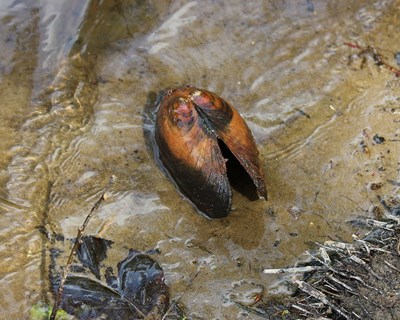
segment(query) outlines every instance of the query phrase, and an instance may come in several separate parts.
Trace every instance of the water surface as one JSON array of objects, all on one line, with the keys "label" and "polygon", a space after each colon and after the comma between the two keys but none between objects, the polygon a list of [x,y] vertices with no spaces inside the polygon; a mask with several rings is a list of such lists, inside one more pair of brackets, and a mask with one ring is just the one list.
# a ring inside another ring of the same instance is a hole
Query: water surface
[{"label": "water surface", "polygon": [[[377,195],[394,195],[399,187],[387,181],[399,181],[400,82],[388,69],[376,67],[370,58],[363,68],[358,57],[349,65],[349,56],[359,52],[343,44],[349,42],[376,46],[392,65],[397,65],[392,54],[398,51],[400,21],[397,16],[399,1],[195,1],[101,1],[89,0],[24,2],[7,0],[0,3],[0,135],[0,293],[0,308],[10,318],[25,318],[31,306],[41,301],[52,302],[48,279],[49,255],[57,234],[72,239],[112,174],[118,177],[104,204],[86,232],[110,239],[121,252],[110,258],[118,261],[129,247],[145,251],[157,247],[161,252],[156,258],[165,271],[173,298],[182,293],[191,277],[202,270],[182,299],[192,319],[245,319],[246,315],[228,300],[236,290],[250,293],[259,285],[265,286],[264,298],[281,290],[276,286],[280,279],[261,274],[263,269],[292,265],[317,243],[327,240],[351,240],[352,234],[364,232],[349,222],[361,215],[373,216],[372,207],[378,204]],[[247,121],[255,136],[267,176],[268,201],[251,201],[234,191],[233,210],[227,220],[209,221],[196,212],[158,168],[148,138],[153,128],[151,109],[156,93],[165,88],[189,83],[216,92],[234,105]],[[382,145],[374,142],[375,133],[387,139]],[[370,183],[383,183],[379,190],[371,190]],[[63,247],[68,251],[71,244],[66,240]]]}]

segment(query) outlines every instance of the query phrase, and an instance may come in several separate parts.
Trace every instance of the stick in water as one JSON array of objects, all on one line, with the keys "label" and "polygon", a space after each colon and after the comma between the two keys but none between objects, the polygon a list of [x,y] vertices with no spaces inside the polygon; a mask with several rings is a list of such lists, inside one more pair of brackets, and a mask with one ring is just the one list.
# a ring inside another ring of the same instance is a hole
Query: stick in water
[{"label": "stick in water", "polygon": [[62,277],[58,288],[55,302],[50,316],[50,320],[55,320],[56,314],[60,306],[63,293],[64,285],[70,269],[71,264],[72,264],[78,249],[82,242],[82,237],[87,226],[94,213],[100,206],[105,199],[105,195],[109,188],[115,182],[116,178],[113,174],[110,179],[107,185],[104,189],[100,197],[97,202],[96,202],[87,216],[83,224],[78,230],[77,236],[75,240],[74,244],[72,248],[66,265],[63,271]]}]

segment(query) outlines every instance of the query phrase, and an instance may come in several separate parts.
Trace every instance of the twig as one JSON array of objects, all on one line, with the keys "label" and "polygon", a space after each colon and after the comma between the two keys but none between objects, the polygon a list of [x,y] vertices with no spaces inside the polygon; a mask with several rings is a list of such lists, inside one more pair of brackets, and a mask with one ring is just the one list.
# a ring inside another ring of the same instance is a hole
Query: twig
[{"label": "twig", "polygon": [[317,315],[303,308],[302,307],[295,304],[292,304],[291,306],[296,309],[300,311],[313,316],[317,316]]},{"label": "twig", "polygon": [[370,45],[365,48],[364,48],[359,45],[355,43],[345,42],[344,44],[352,48],[360,50],[358,54],[359,57],[363,57],[363,63],[365,60],[367,55],[369,55],[377,66],[383,66],[390,71],[395,74],[396,78],[400,76],[400,70],[392,66],[385,61],[383,55],[378,52],[374,46]]},{"label": "twig", "polygon": [[361,244],[365,249],[368,255],[370,255],[370,248],[368,244],[367,245],[366,241],[358,239],[355,239],[355,241]]},{"label": "twig", "polygon": [[375,277],[379,280],[382,280],[382,278],[377,275],[367,263],[358,257],[354,255],[351,255],[349,258],[349,259],[362,266]]},{"label": "twig", "polygon": [[335,274],[337,274],[344,278],[352,279],[357,281],[369,288],[377,291],[380,292],[379,290],[374,287],[371,286],[366,283],[359,277],[351,274],[352,273],[348,270],[345,271],[347,272],[343,272],[339,271],[332,267],[326,264],[321,260],[316,257],[314,257],[315,260],[324,265],[327,269]]},{"label": "twig", "polygon": [[298,273],[303,273],[318,270],[326,268],[322,266],[306,266],[304,267],[285,268],[275,269],[264,269],[263,272],[265,274],[273,274]]},{"label": "twig", "polygon": [[329,255],[326,250],[325,248],[321,247],[319,248],[319,252],[325,263],[325,264],[330,265],[332,264],[332,262]]},{"label": "twig", "polygon": [[342,252],[347,253],[350,251],[354,251],[355,249],[354,245],[349,243],[340,242],[332,241],[325,241],[324,244],[321,244],[317,243],[317,245],[318,245],[329,250],[334,250],[332,251],[338,252],[338,250],[339,248]]},{"label": "twig", "polygon": [[[186,293],[192,285],[194,280],[196,279],[199,274],[200,274],[201,270],[199,270],[192,276],[186,286],[185,290],[175,299],[174,304],[177,304],[180,300]],[[168,315],[171,311],[173,305],[172,302],[170,306],[168,309],[165,313],[162,319],[160,320],[165,320],[166,316],[168,316]]]},{"label": "twig", "polygon": [[235,304],[235,305],[244,310],[251,313],[262,316],[268,316],[267,312],[262,309],[249,306],[244,305],[244,304],[237,301],[230,300]]},{"label": "twig", "polygon": [[[361,299],[359,300],[357,299],[355,303],[359,306],[359,308],[363,310],[364,314],[364,316],[366,316],[369,318],[367,319],[371,319],[373,320],[373,318],[372,318],[367,310],[364,305],[365,301],[364,303]],[[367,297],[362,295],[362,296],[368,303],[369,299]]]},{"label": "twig", "polygon": [[400,270],[387,261],[385,260],[384,259],[384,263],[391,268],[399,272],[400,272]]},{"label": "twig", "polygon": [[[328,288],[329,289],[333,291],[340,292],[340,290],[334,286],[334,285],[330,283],[325,279],[323,280],[325,280],[323,286]],[[329,292],[329,294],[333,295],[337,297],[338,297],[337,295],[332,293],[333,292]],[[315,283],[314,286],[316,286]],[[339,297],[340,299],[340,296]]]},{"label": "twig", "polygon": [[344,44],[352,48],[353,48],[357,49],[362,50],[362,49],[359,45],[355,43],[345,42]]},{"label": "twig", "polygon": [[355,290],[342,281],[341,281],[332,275],[328,275],[327,278],[334,282],[335,282],[340,285],[346,289],[351,292],[354,292]]},{"label": "twig", "polygon": [[368,225],[377,228],[381,228],[381,229],[389,231],[393,231],[393,229],[392,228],[396,225],[394,224],[389,224],[388,222],[380,221],[372,219],[367,219],[366,221]]},{"label": "twig", "polygon": [[362,317],[354,312],[353,310],[351,313],[352,314],[357,318],[360,319],[362,319]]},{"label": "twig", "polygon": [[335,304],[328,299],[325,294],[312,287],[311,285],[303,281],[299,280],[294,280],[294,282],[298,285],[299,289],[305,292],[309,295],[322,302],[323,304],[328,306],[334,310],[340,315],[347,319],[351,319],[347,311],[341,309]]},{"label": "twig", "polygon": [[319,287],[319,290],[327,295],[337,299],[341,299],[341,297],[339,293],[335,293],[324,288],[325,287],[334,291],[340,292],[338,290],[331,285],[327,285],[325,282],[324,287]]},{"label": "twig", "polygon": [[77,236],[75,240],[74,244],[72,248],[66,265],[64,268],[63,272],[57,292],[56,297],[50,317],[50,320],[55,320],[56,315],[62,300],[63,293],[65,282],[67,278],[70,268],[76,255],[78,249],[82,242],[82,237],[87,226],[95,211],[97,211],[100,206],[104,200],[105,195],[109,188],[114,182],[117,178],[113,175],[110,179],[108,183],[101,194],[100,198],[98,200],[94,205],[82,225],[78,230]]},{"label": "twig", "polygon": [[400,257],[400,238],[399,240],[396,247],[397,252]]}]

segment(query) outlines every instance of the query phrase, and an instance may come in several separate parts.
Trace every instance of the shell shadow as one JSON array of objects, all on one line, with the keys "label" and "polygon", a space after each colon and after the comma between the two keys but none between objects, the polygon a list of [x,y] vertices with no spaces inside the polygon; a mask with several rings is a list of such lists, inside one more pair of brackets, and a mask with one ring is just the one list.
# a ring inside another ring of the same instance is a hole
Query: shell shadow
[{"label": "shell shadow", "polygon": [[[155,134],[156,112],[159,105],[163,98],[166,91],[163,90],[159,92],[152,91],[148,93],[145,106],[144,107],[142,118],[142,122],[143,134],[146,148],[149,153],[156,162],[159,167],[161,165],[158,160],[158,150],[155,139]],[[162,167],[163,173],[165,171]]]}]

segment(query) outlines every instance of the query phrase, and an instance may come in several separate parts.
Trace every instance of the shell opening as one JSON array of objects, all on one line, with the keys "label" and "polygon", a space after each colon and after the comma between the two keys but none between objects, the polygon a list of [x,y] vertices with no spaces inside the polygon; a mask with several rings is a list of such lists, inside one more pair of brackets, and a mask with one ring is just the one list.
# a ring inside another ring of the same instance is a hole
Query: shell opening
[{"label": "shell opening", "polygon": [[249,175],[234,155],[223,141],[219,139],[217,139],[221,151],[226,163],[227,171],[227,175],[231,186],[234,189],[249,199],[249,200],[254,201],[259,199],[256,186],[254,185],[253,181]]}]

